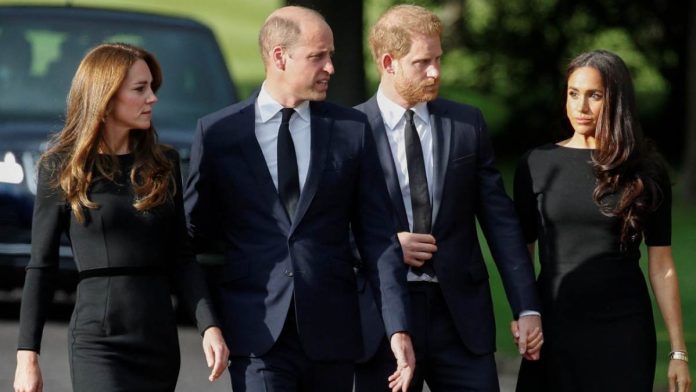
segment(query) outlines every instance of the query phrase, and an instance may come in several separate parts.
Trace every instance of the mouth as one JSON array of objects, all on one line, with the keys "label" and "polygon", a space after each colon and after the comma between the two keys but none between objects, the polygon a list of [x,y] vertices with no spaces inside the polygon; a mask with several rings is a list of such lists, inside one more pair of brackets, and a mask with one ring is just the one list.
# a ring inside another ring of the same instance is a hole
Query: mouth
[{"label": "mouth", "polygon": [[590,118],[575,118],[576,123],[580,124],[585,125],[591,124],[593,120]]}]

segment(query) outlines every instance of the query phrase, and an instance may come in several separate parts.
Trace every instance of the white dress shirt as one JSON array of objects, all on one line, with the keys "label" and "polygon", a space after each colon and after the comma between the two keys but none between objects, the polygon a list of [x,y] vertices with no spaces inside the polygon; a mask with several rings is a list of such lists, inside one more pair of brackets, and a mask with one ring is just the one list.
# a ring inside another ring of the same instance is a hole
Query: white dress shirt
[{"label": "white dress shirt", "polygon": [[[264,82],[262,86],[255,104],[255,134],[277,191],[278,188],[278,168],[277,151],[278,133],[281,121],[281,110],[283,106],[273,99],[266,90]],[[300,192],[303,188],[308,174],[311,149],[311,120],[309,102],[305,101],[294,108],[295,112],[290,120],[289,128],[295,149],[297,160]]]},{"label": "white dress shirt", "polygon": [[[380,88],[376,95],[377,102],[384,124],[396,170],[410,231],[413,227],[413,212],[410,193],[410,187],[405,146],[406,109],[387,98]],[[433,202],[433,135],[427,103],[422,102],[409,109],[415,111],[414,122],[422,148],[431,207]],[[409,269],[407,281],[422,281],[437,282],[437,278],[426,274],[415,274]]]},{"label": "white dress shirt", "polygon": [[[407,161],[405,146],[406,109],[395,103],[385,96],[380,89],[376,96],[379,109],[383,119],[396,170],[405,208],[410,230],[413,228],[413,217]],[[422,148],[431,206],[433,191],[433,140],[427,103],[421,102],[410,109],[415,112],[414,121],[419,137]]]}]

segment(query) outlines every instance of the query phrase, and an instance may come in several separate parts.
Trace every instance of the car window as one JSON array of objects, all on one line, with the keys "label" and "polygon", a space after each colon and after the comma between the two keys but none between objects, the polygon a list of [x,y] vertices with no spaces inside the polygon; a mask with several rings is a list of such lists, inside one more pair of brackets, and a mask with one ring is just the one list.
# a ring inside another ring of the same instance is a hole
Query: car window
[{"label": "car window", "polygon": [[23,120],[61,120],[64,115],[66,98],[72,78],[81,59],[89,49],[102,42],[126,42],[141,46],[154,53],[160,62],[163,70],[163,83],[158,94],[159,102],[154,113],[154,124],[161,131],[168,128],[193,130],[198,117],[234,102],[236,98],[230,79],[216,43],[207,30],[118,20],[87,20],[83,18],[25,18],[14,16],[10,19],[0,19],[0,118]]}]

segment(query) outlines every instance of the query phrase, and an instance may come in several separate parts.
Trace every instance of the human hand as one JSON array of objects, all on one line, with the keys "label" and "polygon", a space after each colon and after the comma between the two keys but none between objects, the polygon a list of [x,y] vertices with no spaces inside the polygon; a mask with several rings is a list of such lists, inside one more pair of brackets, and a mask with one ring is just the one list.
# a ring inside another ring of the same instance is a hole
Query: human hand
[{"label": "human hand", "polygon": [[229,366],[228,360],[229,356],[229,350],[225,342],[220,328],[216,327],[210,327],[204,331],[202,344],[208,367],[212,369],[209,379],[210,382],[213,382],[221,376],[225,368]]},{"label": "human hand", "polygon": [[673,359],[669,361],[668,372],[669,392],[686,392],[690,391],[692,382],[688,367],[688,362],[681,360]]},{"label": "human hand", "polygon": [[433,253],[437,251],[436,240],[431,234],[422,234],[407,232],[399,232],[397,235],[401,246],[404,257],[404,262],[408,265],[414,267],[421,267],[426,260],[430,260],[433,256]]},{"label": "human hand", "polygon": [[27,350],[17,350],[17,364],[14,382],[14,392],[43,392],[43,384],[42,377],[38,361],[38,355],[36,352]]},{"label": "human hand", "polygon": [[396,370],[388,379],[390,389],[394,392],[406,392],[412,380],[415,368],[415,356],[410,336],[404,332],[397,332],[392,335],[390,339],[390,345],[396,359]]},{"label": "human hand", "polygon": [[538,360],[540,357],[540,351],[543,344],[543,335],[541,321],[541,317],[537,315],[528,315],[520,317],[518,321],[512,321],[511,326],[511,331],[515,343],[518,347],[519,353],[526,359],[532,361]]}]

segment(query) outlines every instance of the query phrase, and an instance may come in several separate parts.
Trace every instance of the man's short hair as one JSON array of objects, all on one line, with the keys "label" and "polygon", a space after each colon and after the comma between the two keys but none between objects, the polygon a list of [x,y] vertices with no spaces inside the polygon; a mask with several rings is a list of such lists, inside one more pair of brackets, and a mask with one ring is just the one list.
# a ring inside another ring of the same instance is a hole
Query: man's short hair
[{"label": "man's short hair", "polygon": [[[272,15],[266,20],[259,33],[258,41],[263,61],[266,63],[270,52],[275,46],[280,46],[287,49],[291,48],[299,42],[301,35],[301,29],[299,20],[282,16]],[[319,12],[305,7],[293,6],[293,8],[299,8],[308,13],[308,15],[316,17],[324,22],[323,16]]]},{"label": "man's short hair", "polygon": [[442,31],[442,24],[439,18],[435,14],[423,7],[412,5],[399,5],[391,8],[384,13],[370,31],[369,39],[369,43],[372,55],[375,61],[379,64],[382,55],[388,53],[398,59],[404,56],[410,51],[411,43],[411,38],[412,34],[436,35],[440,36]]}]

